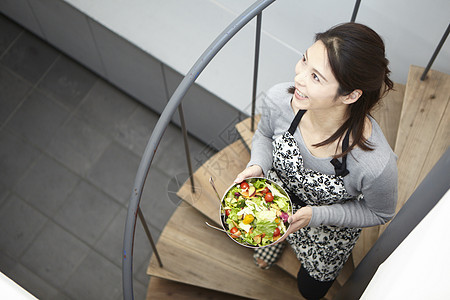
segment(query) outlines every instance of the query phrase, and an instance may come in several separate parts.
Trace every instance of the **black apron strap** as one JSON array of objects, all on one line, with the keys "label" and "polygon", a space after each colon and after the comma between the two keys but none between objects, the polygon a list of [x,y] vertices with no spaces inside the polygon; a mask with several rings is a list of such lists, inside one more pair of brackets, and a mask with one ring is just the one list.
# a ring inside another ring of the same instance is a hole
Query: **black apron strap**
[{"label": "black apron strap", "polygon": [[298,127],[300,121],[306,111],[307,110],[299,110],[296,115],[294,119],[291,123],[289,130],[288,130],[291,135],[293,136],[295,132],[297,127]]},{"label": "black apron strap", "polygon": [[[346,167],[347,155],[347,154],[342,157],[342,164],[338,159],[334,158],[330,161],[333,165],[335,169],[335,175],[344,177],[349,174],[349,172]],[[344,152],[348,149],[349,145],[349,139],[351,130],[349,129],[344,137],[344,139],[342,145],[342,152]]]}]

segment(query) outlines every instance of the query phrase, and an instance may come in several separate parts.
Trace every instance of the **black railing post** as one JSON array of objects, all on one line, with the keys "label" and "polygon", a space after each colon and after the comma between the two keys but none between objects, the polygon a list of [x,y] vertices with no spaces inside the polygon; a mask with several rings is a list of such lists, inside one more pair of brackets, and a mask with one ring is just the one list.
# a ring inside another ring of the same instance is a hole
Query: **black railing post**
[{"label": "black railing post", "polygon": [[257,14],[257,19],[255,46],[255,55],[254,64],[253,85],[252,99],[251,118],[251,131],[254,132],[255,130],[254,122],[255,114],[256,101],[257,89],[258,69],[259,63],[260,45],[261,31],[262,17],[262,13]]},{"label": "black railing post", "polygon": [[356,0],[356,1],[352,15],[351,20],[351,22],[355,22],[356,18],[359,8],[361,0]]},{"label": "black railing post", "polygon": [[156,247],[149,229],[147,223],[141,210],[139,206],[138,211],[138,215],[148,239],[155,255],[158,261],[160,267],[163,267],[163,265]]},{"label": "black railing post", "polygon": [[439,52],[446,40],[449,34],[450,28],[450,22],[443,36],[440,41],[431,58],[422,75],[420,79],[422,81],[426,80],[426,76],[431,67]]},{"label": "black railing post", "polygon": [[183,112],[182,104],[181,102],[178,108],[181,126],[183,137],[185,149],[185,153],[187,162],[188,169],[190,182],[191,182],[191,193],[195,193],[194,179],[191,159],[189,147],[188,135],[185,123],[184,113]]}]

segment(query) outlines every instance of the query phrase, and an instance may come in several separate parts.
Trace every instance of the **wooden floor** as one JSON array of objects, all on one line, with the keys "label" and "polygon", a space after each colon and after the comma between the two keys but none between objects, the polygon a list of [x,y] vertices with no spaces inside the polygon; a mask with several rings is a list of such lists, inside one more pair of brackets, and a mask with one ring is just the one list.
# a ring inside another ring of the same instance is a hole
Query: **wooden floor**
[{"label": "wooden floor", "polygon": [[147,293],[146,299],[151,300],[190,300],[194,299],[201,300],[243,300],[250,299],[242,297],[213,290],[203,288],[174,281],[160,278],[153,276],[150,280],[148,288]]},{"label": "wooden floor", "polygon": [[[396,212],[398,212],[423,179],[450,145],[450,113],[449,109],[450,89],[450,75],[431,70],[429,71],[426,81],[419,81],[424,69],[416,66],[411,66],[409,73],[395,147],[395,151],[398,156],[398,200]],[[385,230],[387,224],[380,228],[380,234]]]},{"label": "wooden floor", "polygon": [[[204,222],[219,224],[219,210],[220,202],[208,180],[212,177],[220,195],[231,185],[236,175],[244,169],[250,157],[249,150],[253,133],[250,129],[250,118],[236,125],[242,139],[230,145],[215,155],[194,173],[195,189],[194,193],[188,180],[176,194],[187,203],[179,206],[161,234],[157,246],[164,264],[163,268],[159,267],[154,256],[149,263],[148,274],[152,276],[148,289],[148,299],[240,299],[251,298],[255,299],[301,298],[297,290],[295,277],[300,265],[292,250],[288,247],[280,261],[271,270],[262,270],[256,267],[252,258],[252,250],[238,245],[232,241],[226,234],[207,227]],[[450,76],[432,70],[424,83],[418,80],[424,68],[411,66],[407,85],[395,85],[395,91],[389,94],[373,114],[383,131],[389,143],[399,157],[398,161],[399,177],[399,209],[449,145],[450,139],[450,114],[448,106],[450,91]],[[382,232],[385,226],[365,229],[344,269],[325,298],[332,299]],[[258,115],[255,120],[255,125],[260,120]]]}]

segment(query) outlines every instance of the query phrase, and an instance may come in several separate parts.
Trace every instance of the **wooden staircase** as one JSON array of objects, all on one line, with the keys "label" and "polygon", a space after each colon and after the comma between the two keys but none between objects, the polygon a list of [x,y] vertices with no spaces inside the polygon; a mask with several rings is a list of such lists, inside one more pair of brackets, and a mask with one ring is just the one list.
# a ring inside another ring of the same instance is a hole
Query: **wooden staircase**
[{"label": "wooden staircase", "polygon": [[[177,195],[189,205],[179,205],[161,234],[157,245],[163,264],[161,269],[155,257],[151,258],[147,272],[151,277],[146,299],[302,299],[297,289],[295,278],[300,265],[292,250],[288,246],[278,264],[269,270],[262,270],[256,267],[252,257],[253,251],[231,241],[226,234],[207,227],[204,221],[219,224],[219,202],[209,182],[209,178],[213,177],[219,193],[224,192],[232,183],[237,174],[244,169],[250,158],[249,150],[253,133],[250,130],[250,118],[235,125],[242,138],[217,153],[194,173],[195,191],[193,194],[189,180],[182,186]],[[382,100],[382,104],[373,114],[379,123],[391,146],[399,157],[398,163],[399,173],[399,198],[398,209],[402,206],[434,164],[450,145],[450,114],[448,106],[450,91],[450,76],[432,70],[424,83],[418,80],[424,68],[411,66],[407,86],[396,84],[395,90]],[[331,299],[348,278],[353,270],[372,246],[385,227],[365,228],[348,262],[325,298]]]}]

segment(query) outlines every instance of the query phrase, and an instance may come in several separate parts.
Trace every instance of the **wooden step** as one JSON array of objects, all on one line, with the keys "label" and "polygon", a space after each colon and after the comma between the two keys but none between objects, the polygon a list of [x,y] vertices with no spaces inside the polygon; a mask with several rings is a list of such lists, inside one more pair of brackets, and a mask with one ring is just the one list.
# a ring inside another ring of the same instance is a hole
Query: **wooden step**
[{"label": "wooden step", "polygon": [[252,258],[253,250],[234,243],[226,234],[207,227],[205,223],[208,219],[194,208],[189,206],[179,206],[163,230],[156,247],[161,254],[163,268],[159,267],[154,255],[151,259],[147,273],[152,276],[158,277],[208,289],[221,291],[240,296],[256,299],[299,299],[299,294],[297,288],[296,279],[279,268],[274,267],[269,270],[262,270],[255,265]]},{"label": "wooden step", "polygon": [[411,66],[410,68],[404,102],[399,127],[399,133],[397,138],[395,151],[399,157],[398,163],[399,173],[399,195],[397,209],[398,211],[410,196],[426,175],[450,145],[450,124],[449,119],[450,113],[448,105],[450,98],[450,75],[432,70],[428,74],[426,81],[419,81],[424,69],[416,66]]},{"label": "wooden step", "polygon": [[164,300],[168,299],[179,300],[189,300],[193,299],[204,300],[208,299],[211,300],[244,300],[249,298],[240,297],[238,296],[199,287],[181,283],[156,277],[152,277],[150,281],[148,286],[146,300]]},{"label": "wooden step", "polygon": [[[395,148],[395,151],[398,156],[398,194],[397,213],[414,191],[426,175],[450,145],[450,109],[448,104],[450,97],[450,75],[432,70],[431,69],[425,81],[419,81],[424,69],[416,66],[411,66],[409,72],[408,79]],[[380,235],[384,230],[387,224],[380,229]]]},{"label": "wooden step", "polygon": [[181,198],[216,223],[220,225],[220,215],[219,211],[220,205],[220,201],[214,191],[209,181],[210,176],[214,179],[214,182],[220,196],[221,197],[232,184],[238,173],[243,170],[250,159],[248,150],[242,140],[238,140],[214,155],[198,169],[194,174],[194,179],[195,193],[192,192],[191,184],[189,180],[185,182],[176,195]]},{"label": "wooden step", "polygon": [[394,86],[394,90],[390,91],[385,97],[381,99],[380,104],[376,107],[372,113],[372,115],[380,126],[384,134],[392,149],[395,149],[395,145],[401,113],[404,97],[405,93],[406,85],[395,83]]}]

